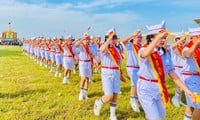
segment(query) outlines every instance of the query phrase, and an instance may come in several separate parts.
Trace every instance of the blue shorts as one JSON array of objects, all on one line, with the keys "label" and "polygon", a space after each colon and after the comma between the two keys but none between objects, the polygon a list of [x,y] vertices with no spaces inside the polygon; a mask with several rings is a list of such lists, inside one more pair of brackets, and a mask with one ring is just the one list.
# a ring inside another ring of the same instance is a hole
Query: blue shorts
[{"label": "blue shorts", "polygon": [[91,63],[92,62],[89,62],[79,61],[79,72],[80,76],[85,77],[91,78],[92,76]]},{"label": "blue shorts", "polygon": [[156,82],[151,82],[140,79],[139,78],[137,85],[137,91],[138,97],[143,109],[144,109],[145,115],[148,120],[155,120],[164,119],[166,115],[166,112],[162,102],[162,99],[159,90],[158,83]]},{"label": "blue shorts", "polygon": [[45,58],[46,60],[50,60],[50,52],[49,51],[45,51]]},{"label": "blue shorts", "polygon": [[55,57],[56,61],[56,65],[62,65],[62,55],[60,54],[56,54]]},{"label": "blue shorts", "polygon": [[[192,93],[197,92],[199,96],[200,94],[200,76],[193,76],[187,75],[183,75],[184,82],[185,84]],[[200,109],[200,103],[196,104],[191,102],[191,101],[187,95],[186,94],[186,99],[187,105],[191,107]]]},{"label": "blue shorts", "polygon": [[64,68],[69,70],[73,70],[74,66],[73,58],[71,57],[63,57],[63,64]]},{"label": "blue shorts", "polygon": [[51,61],[56,61],[55,58],[55,53],[51,52],[50,55]]},{"label": "blue shorts", "polygon": [[137,73],[139,69],[137,68],[127,68],[127,72],[130,78],[131,82],[131,86],[132,86],[136,87],[137,85],[138,77]]},{"label": "blue shorts", "polygon": [[119,93],[120,91],[120,75],[118,70],[113,70],[102,68],[101,71],[102,82],[104,94],[109,96],[113,96],[113,93]]}]

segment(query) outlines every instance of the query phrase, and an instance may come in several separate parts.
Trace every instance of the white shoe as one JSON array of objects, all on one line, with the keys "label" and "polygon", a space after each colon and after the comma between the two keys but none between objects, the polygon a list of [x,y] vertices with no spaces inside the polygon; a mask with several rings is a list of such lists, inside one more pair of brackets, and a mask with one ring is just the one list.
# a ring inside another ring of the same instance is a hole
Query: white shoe
[{"label": "white shoe", "polygon": [[52,73],[53,72],[53,68],[51,68],[49,72]]},{"label": "white shoe", "polygon": [[131,103],[131,106],[134,111],[139,113],[140,111],[139,106],[137,100],[131,100],[130,105]]},{"label": "white shoe", "polygon": [[112,116],[111,118],[110,116],[110,120],[117,120],[117,117],[116,116]]},{"label": "white shoe", "polygon": [[43,64],[40,60],[40,66],[43,66]]},{"label": "white shoe", "polygon": [[46,65],[48,66],[46,67],[50,69],[52,67],[50,65]]},{"label": "white shoe", "polygon": [[101,106],[97,104],[98,100],[95,100],[94,109],[94,114],[97,116],[101,115],[100,114]]},{"label": "white shoe", "polygon": [[180,101],[178,97],[174,95],[172,98],[172,103],[175,107],[179,107],[180,105]]},{"label": "white shoe", "polygon": [[53,72],[56,72],[56,67],[52,67]]},{"label": "white shoe", "polygon": [[83,94],[82,89],[79,94],[79,99],[80,101],[83,100]]},{"label": "white shoe", "polygon": [[68,78],[66,77],[64,77],[63,80],[63,82],[61,83],[65,84],[69,84],[70,83]]},{"label": "white shoe", "polygon": [[89,99],[87,95],[87,91],[83,91],[83,98],[87,100],[88,99]]},{"label": "white shoe", "polygon": [[94,69],[94,73],[97,73],[98,72],[96,68]]},{"label": "white shoe", "polygon": [[47,68],[48,67],[47,64],[44,64],[44,67]]},{"label": "white shoe", "polygon": [[93,80],[91,79],[88,80],[90,81],[88,82],[93,83]]},{"label": "white shoe", "polygon": [[76,70],[73,70],[73,74],[76,74]]},{"label": "white shoe", "polygon": [[56,70],[55,75],[56,78],[58,76],[58,72]]},{"label": "white shoe", "polygon": [[59,73],[59,77],[62,77],[62,73]]}]

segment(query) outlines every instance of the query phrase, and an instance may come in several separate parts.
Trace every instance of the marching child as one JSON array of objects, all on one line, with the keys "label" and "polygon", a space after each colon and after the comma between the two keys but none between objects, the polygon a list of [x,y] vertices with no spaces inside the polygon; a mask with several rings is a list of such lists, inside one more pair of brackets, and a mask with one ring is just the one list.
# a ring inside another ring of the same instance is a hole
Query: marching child
[{"label": "marching child", "polygon": [[117,120],[116,111],[117,101],[118,95],[120,91],[120,68],[122,60],[120,53],[120,47],[119,49],[116,45],[118,39],[114,28],[111,28],[107,33],[105,37],[105,41],[100,48],[101,54],[101,65],[102,63],[101,72],[102,83],[104,94],[104,96],[103,96],[99,99],[95,101],[94,108],[94,113],[97,117],[98,116],[100,115],[100,111],[104,103],[110,102],[110,119],[113,120]]},{"label": "marching child", "polygon": [[75,46],[72,44],[74,40],[73,36],[71,35],[69,35],[66,39],[66,40],[63,45],[64,54],[63,57],[63,64],[65,71],[64,69],[64,73],[63,84],[69,83],[70,81],[71,71],[73,70],[74,66],[74,62],[77,61],[76,53],[75,49],[76,50]]},{"label": "marching child", "polygon": [[[144,110],[147,119],[150,120],[156,120],[165,119],[166,114],[164,106],[169,106],[170,102],[169,96],[167,90],[167,88],[165,84],[165,76],[168,74],[180,88],[184,90],[189,97],[190,95],[190,99],[194,100],[194,97],[190,90],[187,88],[174,71],[174,69],[172,63],[167,57],[167,55],[166,51],[163,47],[166,42],[167,37],[168,33],[166,31],[165,27],[165,23],[163,20],[162,23],[157,25],[149,26],[147,26],[148,31],[147,36],[147,44],[144,45],[139,51],[139,57],[140,67],[138,73],[137,94],[138,94],[139,100]],[[168,61],[165,60],[166,57]]]},{"label": "marching child", "polygon": [[140,111],[138,103],[138,98],[136,90],[137,83],[138,77],[137,78],[137,73],[139,69],[138,54],[138,52],[141,47],[142,35],[140,31],[138,29],[135,33],[123,39],[122,41],[125,46],[127,50],[127,64],[126,69],[127,67],[127,72],[131,80],[131,87],[130,94],[131,92],[130,102],[132,109],[136,112],[140,112]]}]

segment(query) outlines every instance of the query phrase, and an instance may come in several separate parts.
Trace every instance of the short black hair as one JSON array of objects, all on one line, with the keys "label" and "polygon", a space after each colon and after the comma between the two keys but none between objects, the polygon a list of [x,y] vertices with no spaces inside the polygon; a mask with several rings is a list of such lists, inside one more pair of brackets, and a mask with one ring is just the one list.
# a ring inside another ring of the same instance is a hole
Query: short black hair
[{"label": "short black hair", "polygon": [[146,36],[147,44],[150,44],[151,40],[151,38],[154,38],[155,36],[155,34],[151,34]]},{"label": "short black hair", "polygon": [[[113,35],[113,39],[117,39],[119,37],[117,35]],[[104,42],[109,38],[108,34],[107,36],[106,34]]]}]

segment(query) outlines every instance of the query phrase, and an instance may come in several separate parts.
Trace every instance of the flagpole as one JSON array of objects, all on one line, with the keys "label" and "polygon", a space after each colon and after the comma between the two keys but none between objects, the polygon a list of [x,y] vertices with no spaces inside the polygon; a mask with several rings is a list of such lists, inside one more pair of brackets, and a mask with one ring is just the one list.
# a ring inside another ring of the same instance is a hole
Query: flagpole
[{"label": "flagpole", "polygon": [[9,25],[9,29],[11,29],[11,22],[9,22],[8,25]]}]

